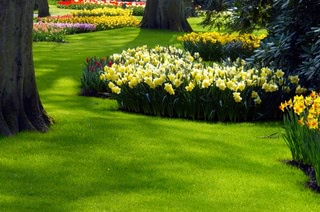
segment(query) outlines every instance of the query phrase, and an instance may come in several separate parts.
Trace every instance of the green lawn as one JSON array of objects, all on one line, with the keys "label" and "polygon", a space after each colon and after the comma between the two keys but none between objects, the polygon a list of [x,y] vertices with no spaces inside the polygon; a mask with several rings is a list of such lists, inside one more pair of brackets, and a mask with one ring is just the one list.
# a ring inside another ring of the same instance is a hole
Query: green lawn
[{"label": "green lawn", "polygon": [[68,43],[34,43],[34,58],[38,87],[42,101],[47,111],[57,121],[48,133],[25,132],[9,138],[0,138],[0,211],[162,211],[320,211],[320,195],[309,191],[303,184],[308,180],[301,171],[283,164],[281,160],[290,159],[290,153],[281,137],[269,138],[262,137],[282,132],[281,124],[276,122],[229,124],[171,119],[124,113],[117,110],[117,104],[114,100],[93,98],[79,96],[81,71],[87,56],[104,56],[128,48],[146,44],[150,46],[161,45],[180,45],[175,38],[180,34],[167,31],[141,30],[135,27],[115,30],[67,36]]}]

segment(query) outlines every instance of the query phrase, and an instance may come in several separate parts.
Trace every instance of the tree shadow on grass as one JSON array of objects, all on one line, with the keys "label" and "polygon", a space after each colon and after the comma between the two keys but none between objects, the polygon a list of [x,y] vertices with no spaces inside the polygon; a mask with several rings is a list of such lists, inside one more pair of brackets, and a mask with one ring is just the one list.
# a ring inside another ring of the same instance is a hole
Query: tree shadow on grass
[{"label": "tree shadow on grass", "polygon": [[87,57],[104,57],[113,53],[121,53],[121,51],[130,48],[134,48],[138,46],[145,45],[153,46],[160,45],[167,45],[176,43],[177,34],[169,31],[159,30],[147,30],[131,27],[99,32],[72,35],[68,36],[69,43],[34,43],[34,57],[36,76],[38,87],[42,101],[45,105],[47,101],[51,102],[50,97],[57,95],[65,95],[66,100],[71,95],[79,95],[81,92],[80,86],[81,86],[80,80],[85,61]]},{"label": "tree shadow on grass", "polygon": [[[192,209],[194,204],[205,205],[211,204],[212,199],[196,197],[193,193],[205,193],[215,189],[215,180],[219,180],[219,176],[223,178],[228,171],[245,172],[262,178],[269,167],[243,156],[244,149],[236,144],[232,144],[216,138],[220,133],[214,133],[211,128],[207,129],[193,129],[197,124],[190,123],[186,126],[172,123],[168,120],[161,119],[134,115],[125,115],[113,122],[113,118],[108,116],[96,117],[89,123],[94,126],[104,125],[97,129],[77,132],[78,126],[70,127],[68,132],[50,132],[39,141],[36,134],[33,141],[27,141],[5,142],[1,144],[1,148],[6,149],[7,144],[12,146],[19,145],[19,149],[14,152],[10,151],[10,155],[2,154],[7,160],[7,164],[2,164],[0,179],[7,183],[2,188],[2,195],[13,198],[2,205],[8,208],[13,207],[21,208],[57,210],[61,211],[69,209],[80,202],[93,198],[102,197],[111,198],[118,195],[127,200],[127,204],[135,203],[139,205],[143,196],[164,196],[158,201],[170,204],[170,198],[174,198],[186,207]],[[78,117],[76,121],[80,125],[89,124],[85,117]],[[191,136],[198,131],[203,132],[203,136]],[[182,128],[187,128],[189,132],[183,133]],[[216,172],[216,176],[205,176]],[[198,203],[192,203],[194,197]],[[206,182],[203,177],[210,180]],[[210,126],[205,124],[201,126]]]}]

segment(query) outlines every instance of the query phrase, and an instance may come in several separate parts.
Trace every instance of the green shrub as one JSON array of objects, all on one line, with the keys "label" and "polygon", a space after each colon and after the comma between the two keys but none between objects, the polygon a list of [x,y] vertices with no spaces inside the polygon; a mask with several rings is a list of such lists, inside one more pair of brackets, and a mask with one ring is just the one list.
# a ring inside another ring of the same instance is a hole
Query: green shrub
[{"label": "green shrub", "polygon": [[273,3],[271,21],[268,26],[269,37],[263,41],[259,49],[257,49],[255,54],[249,61],[254,63],[255,66],[269,64],[276,68],[280,68],[288,75],[299,74],[302,84],[312,90],[318,90],[320,87],[320,29],[319,25],[320,23],[320,2],[308,0],[304,1],[292,0],[275,0]]},{"label": "green shrub", "polygon": [[205,17],[205,18],[200,24],[204,26],[205,27],[209,27],[210,31],[213,28],[217,28],[218,30],[219,31],[223,29],[225,30],[230,28],[231,25],[232,27],[234,20],[234,15],[232,11],[207,11]]},{"label": "green shrub", "polygon": [[144,14],[144,12],[145,8],[143,7],[137,6],[133,6],[129,8],[132,10],[132,15],[135,16],[143,16]]}]

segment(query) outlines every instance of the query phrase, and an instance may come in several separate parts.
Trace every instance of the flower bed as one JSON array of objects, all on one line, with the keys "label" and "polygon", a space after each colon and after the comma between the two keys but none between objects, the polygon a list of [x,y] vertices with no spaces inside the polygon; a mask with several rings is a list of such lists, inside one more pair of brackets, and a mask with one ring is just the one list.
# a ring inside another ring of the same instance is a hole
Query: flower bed
[{"label": "flower bed", "polygon": [[[220,65],[215,63],[211,66],[207,66],[202,63],[199,54],[194,54],[172,47],[158,47],[151,49],[144,46],[124,51],[120,54],[114,54],[110,56],[103,70],[90,70],[90,72],[100,76],[100,80],[105,83],[105,90],[109,89],[113,93],[113,97],[118,101],[120,109],[140,113],[172,117],[176,117],[214,121],[249,121],[270,118],[276,110],[283,97],[295,91],[299,87],[295,76],[289,79],[284,78],[284,73],[280,70],[272,70],[266,67],[259,69],[246,69],[244,60],[238,60],[232,64],[224,64]],[[88,67],[83,73],[88,75]]]},{"label": "flower bed", "polygon": [[79,16],[66,15],[64,16],[60,16],[48,17],[39,19],[39,21],[47,23],[73,23],[92,24],[96,25],[96,30],[105,30],[119,28],[123,27],[136,26],[139,24],[139,20],[132,16],[100,16],[102,17],[94,16],[83,16],[79,17]]},{"label": "flower bed", "polygon": [[58,2],[58,5],[63,5],[80,4],[101,4],[117,6],[121,6],[125,4],[127,6],[145,6],[145,2],[129,2],[117,1],[99,0],[65,0],[67,1],[62,1]]},{"label": "flower bed", "polygon": [[261,40],[266,36],[264,35],[258,37],[251,34],[223,34],[215,32],[211,32],[201,33],[192,32],[178,37],[178,41],[182,41],[184,48],[192,53],[199,52],[202,58],[207,61],[220,61],[221,59],[230,58],[232,61],[239,57],[241,58],[245,58],[249,56],[253,53],[254,49],[258,48]]},{"label": "flower bed", "polygon": [[281,103],[280,108],[285,113],[284,118],[284,125],[285,131],[284,138],[291,152],[293,160],[301,164],[310,165],[312,166],[315,172],[317,186],[320,186],[320,130],[319,126],[320,110],[320,94],[314,91],[307,96],[298,95],[288,101]]},{"label": "flower bed", "polygon": [[70,34],[80,33],[91,32],[96,31],[96,25],[90,24],[83,24],[77,23],[73,24],[69,23],[46,23],[38,22],[33,24],[33,41],[46,41],[61,42],[65,42],[65,35]]}]

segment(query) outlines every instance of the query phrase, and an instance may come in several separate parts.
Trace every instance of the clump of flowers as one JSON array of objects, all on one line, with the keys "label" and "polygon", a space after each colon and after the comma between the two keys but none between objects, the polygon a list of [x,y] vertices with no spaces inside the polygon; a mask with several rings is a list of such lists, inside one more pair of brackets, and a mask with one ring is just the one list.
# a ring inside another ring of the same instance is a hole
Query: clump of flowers
[{"label": "clump of flowers", "polygon": [[120,54],[114,54],[110,56],[110,61],[109,65],[105,66],[100,78],[111,90],[121,109],[124,110],[148,114],[175,117],[179,117],[195,119],[201,119],[213,121],[239,121],[254,120],[261,118],[260,114],[266,114],[266,110],[275,111],[275,102],[278,106],[281,102],[277,96],[283,96],[284,92],[292,92],[298,85],[284,78],[284,73],[280,70],[273,70],[267,67],[260,69],[245,69],[245,61],[239,59],[231,65],[214,63],[212,66],[203,65],[201,57],[197,53],[193,54],[171,46],[167,48],[159,46],[150,49],[145,46],[125,50]]},{"label": "clump of flowers", "polygon": [[317,185],[320,186],[320,130],[319,126],[320,110],[320,94],[314,91],[312,91],[309,95],[305,96],[301,95],[297,95],[293,98],[280,104],[279,108],[285,113],[284,120],[284,125],[285,131],[284,138],[291,152],[293,160],[305,164],[310,165],[314,168],[316,175]]},{"label": "clump of flowers", "polygon": [[182,42],[185,49],[192,53],[199,52],[201,57],[205,60],[210,61],[220,61],[223,59],[229,58],[234,61],[237,58],[244,58],[250,56],[256,48],[258,48],[261,40],[265,37],[265,35],[257,36],[250,34],[224,34],[216,32],[209,32],[201,33],[191,32],[193,33],[188,33],[182,36],[178,37],[178,40]]},{"label": "clump of flowers", "polygon": [[306,126],[310,129],[315,129],[319,130],[319,126],[320,108],[320,98],[319,94],[312,90],[311,94],[305,97],[302,95],[297,95],[292,99],[284,102],[278,107],[283,111],[292,109],[294,112],[299,118],[298,123]]}]

